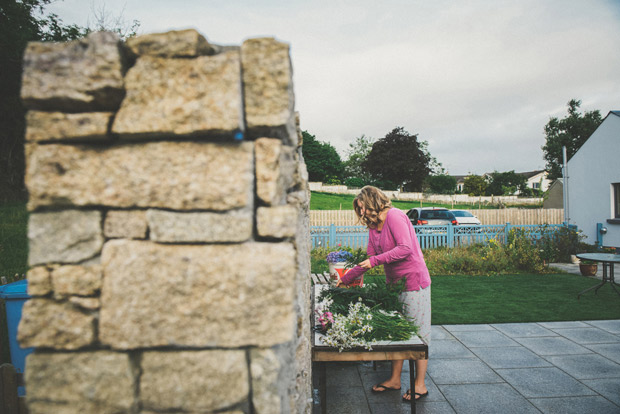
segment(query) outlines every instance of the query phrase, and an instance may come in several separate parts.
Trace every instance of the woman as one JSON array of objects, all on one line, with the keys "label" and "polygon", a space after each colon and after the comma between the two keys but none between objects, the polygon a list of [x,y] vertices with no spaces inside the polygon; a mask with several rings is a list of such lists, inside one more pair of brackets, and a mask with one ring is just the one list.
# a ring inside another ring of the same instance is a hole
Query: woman
[{"label": "woman", "polygon": [[[369,228],[369,238],[367,250],[369,258],[360,263],[344,275],[337,285],[348,285],[374,266],[383,265],[386,275],[386,283],[394,283],[405,277],[405,290],[398,298],[404,303],[407,316],[414,319],[420,327],[419,336],[430,346],[431,314],[430,276],[423,257],[414,229],[409,219],[401,210],[393,208],[388,197],[376,187],[366,186],[361,191],[352,204],[360,221]],[[391,378],[373,386],[372,391],[376,393],[401,389],[401,374],[404,360],[394,360],[392,364]],[[416,360],[415,365],[415,398],[418,399],[429,395],[425,383],[425,376],[429,360]],[[403,400],[408,401],[412,398],[410,389],[403,396]]]}]

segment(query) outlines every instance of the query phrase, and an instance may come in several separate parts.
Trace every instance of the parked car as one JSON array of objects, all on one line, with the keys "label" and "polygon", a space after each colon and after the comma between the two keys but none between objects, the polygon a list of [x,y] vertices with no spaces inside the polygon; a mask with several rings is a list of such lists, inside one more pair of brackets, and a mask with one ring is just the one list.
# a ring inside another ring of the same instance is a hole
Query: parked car
[{"label": "parked car", "polygon": [[471,213],[465,210],[449,210],[455,215],[456,219],[460,225],[481,225],[481,221],[477,217]]},{"label": "parked car", "polygon": [[424,208],[412,208],[406,213],[410,220],[414,226],[425,225],[446,225],[450,224],[457,225],[458,223],[453,213],[447,209],[435,207],[426,207]]}]

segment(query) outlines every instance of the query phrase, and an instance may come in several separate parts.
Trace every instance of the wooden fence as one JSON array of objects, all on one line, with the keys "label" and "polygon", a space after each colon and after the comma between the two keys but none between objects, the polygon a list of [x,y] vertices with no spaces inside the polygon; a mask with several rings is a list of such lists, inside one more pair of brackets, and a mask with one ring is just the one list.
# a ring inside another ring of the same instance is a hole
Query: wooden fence
[{"label": "wooden fence", "polygon": [[[479,218],[482,225],[498,225],[508,223],[516,225],[524,225],[559,224],[563,223],[563,209],[525,209],[509,208],[507,209],[491,209],[467,210]],[[354,226],[360,224],[353,210],[310,210],[310,226],[328,226],[332,224],[339,226]]]}]

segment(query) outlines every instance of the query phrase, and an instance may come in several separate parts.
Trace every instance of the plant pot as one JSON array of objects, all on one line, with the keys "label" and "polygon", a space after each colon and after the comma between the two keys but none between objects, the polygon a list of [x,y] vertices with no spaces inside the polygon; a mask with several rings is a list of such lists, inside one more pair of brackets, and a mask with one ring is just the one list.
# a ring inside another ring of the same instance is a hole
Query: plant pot
[{"label": "plant pot", "polygon": [[597,272],[598,265],[596,264],[586,264],[580,263],[579,265],[580,271],[583,276],[595,276]]},{"label": "plant pot", "polygon": [[[329,267],[330,280],[335,284],[340,278],[350,270],[346,268],[346,262],[337,262],[335,263],[328,263]],[[354,286],[363,286],[363,274],[362,277],[348,285],[349,287]]]}]

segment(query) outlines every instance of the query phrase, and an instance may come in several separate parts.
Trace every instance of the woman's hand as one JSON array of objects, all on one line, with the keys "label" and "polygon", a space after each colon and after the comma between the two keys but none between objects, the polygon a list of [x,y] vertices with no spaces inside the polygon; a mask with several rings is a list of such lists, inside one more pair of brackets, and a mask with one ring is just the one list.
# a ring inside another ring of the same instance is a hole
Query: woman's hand
[{"label": "woman's hand", "polygon": [[336,287],[340,287],[347,286],[341,281],[343,280],[339,279],[338,280],[336,284]]},{"label": "woman's hand", "polygon": [[366,269],[371,269],[372,267],[370,260],[371,259],[366,259],[358,264],[358,266],[359,266]]}]

